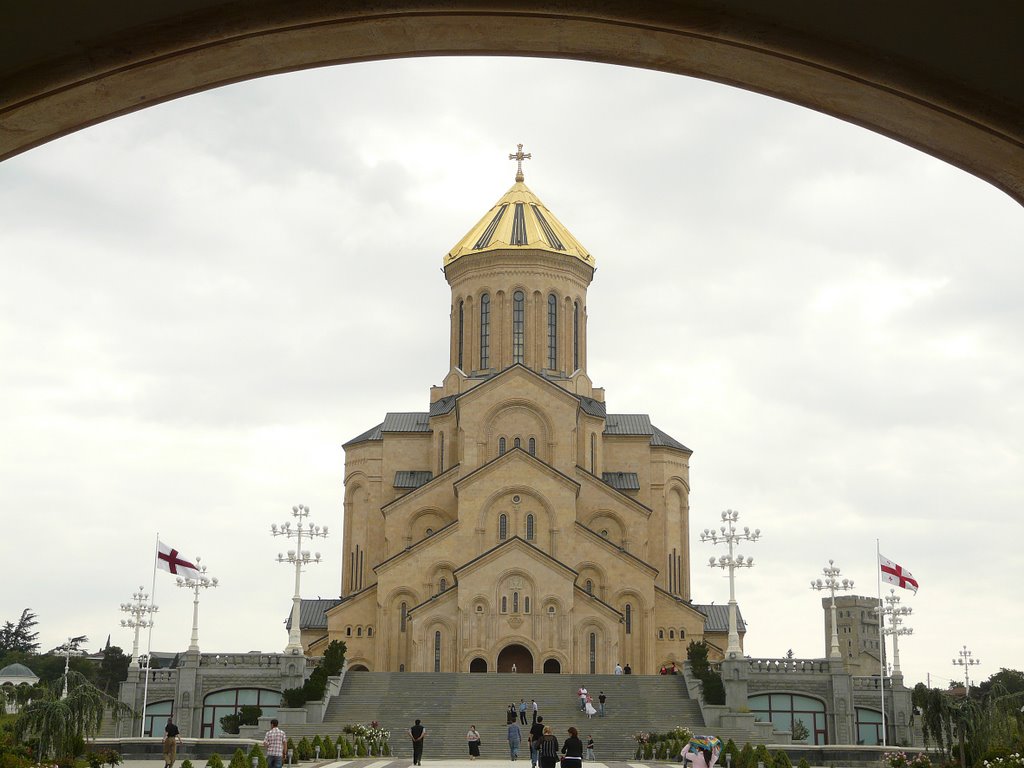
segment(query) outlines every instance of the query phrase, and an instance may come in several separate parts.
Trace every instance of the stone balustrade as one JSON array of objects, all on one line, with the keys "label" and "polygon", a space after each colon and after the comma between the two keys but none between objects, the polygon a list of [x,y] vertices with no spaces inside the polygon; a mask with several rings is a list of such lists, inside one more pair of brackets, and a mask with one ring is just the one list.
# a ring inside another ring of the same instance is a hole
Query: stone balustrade
[{"label": "stone balustrade", "polygon": [[749,663],[751,674],[814,674],[827,675],[831,673],[831,668],[829,660],[825,659],[766,658],[750,658]]}]

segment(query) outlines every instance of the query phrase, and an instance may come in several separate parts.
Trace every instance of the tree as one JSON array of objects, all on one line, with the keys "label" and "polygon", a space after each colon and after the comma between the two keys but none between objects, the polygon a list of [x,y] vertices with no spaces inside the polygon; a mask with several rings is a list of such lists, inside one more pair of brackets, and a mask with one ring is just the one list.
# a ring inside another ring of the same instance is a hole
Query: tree
[{"label": "tree", "polygon": [[63,655],[68,651],[74,654],[82,651],[81,645],[88,642],[88,637],[83,635],[70,638],[65,642],[48,652],[55,655]]},{"label": "tree", "polygon": [[131,659],[119,646],[107,646],[104,650],[102,659],[98,669],[96,684],[104,693],[113,694],[117,692],[119,683],[127,679],[129,666]]},{"label": "tree", "polygon": [[977,686],[983,698],[987,697],[998,689],[1002,688],[1002,695],[1024,693],[1024,672],[1017,670],[1001,668],[999,672],[991,675],[989,679]]},{"label": "tree", "polygon": [[19,651],[31,654],[37,652],[39,646],[38,639],[38,632],[31,631],[37,624],[36,615],[27,607],[23,611],[17,624],[7,621],[0,630],[0,652]]},{"label": "tree", "polygon": [[70,766],[83,748],[83,740],[93,738],[99,733],[106,711],[110,711],[115,720],[132,715],[131,708],[99,690],[82,675],[72,670],[66,675],[67,697],[62,697],[66,676],[42,687],[42,694],[25,707],[15,724],[15,733],[20,741],[33,736],[38,739],[39,758],[53,758],[60,766]]}]

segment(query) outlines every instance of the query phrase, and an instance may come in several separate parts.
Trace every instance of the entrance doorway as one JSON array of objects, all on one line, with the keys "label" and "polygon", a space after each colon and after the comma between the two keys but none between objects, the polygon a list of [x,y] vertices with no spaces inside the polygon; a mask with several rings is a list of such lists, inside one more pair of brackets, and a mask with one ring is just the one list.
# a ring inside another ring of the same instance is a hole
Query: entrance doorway
[{"label": "entrance doorway", "polygon": [[487,673],[487,663],[485,659],[478,657],[472,660],[470,664],[469,671],[472,673]]},{"label": "entrance doorway", "polygon": [[560,662],[556,659],[551,658],[546,660],[543,665],[543,674],[560,674]]},{"label": "entrance doorway", "polygon": [[517,673],[533,673],[533,657],[529,650],[524,646],[517,644],[512,644],[507,646],[499,653],[497,661],[497,671],[500,673],[508,673],[513,671],[513,664]]}]

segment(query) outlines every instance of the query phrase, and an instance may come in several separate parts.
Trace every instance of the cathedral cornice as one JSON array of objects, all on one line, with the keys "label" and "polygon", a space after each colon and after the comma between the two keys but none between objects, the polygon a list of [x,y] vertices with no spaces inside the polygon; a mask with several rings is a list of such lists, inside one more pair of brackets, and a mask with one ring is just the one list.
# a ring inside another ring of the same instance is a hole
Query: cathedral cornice
[{"label": "cathedral cornice", "polygon": [[455,492],[458,496],[460,486],[467,485],[477,481],[485,473],[494,470],[507,462],[524,460],[566,485],[578,496],[581,485],[571,478],[521,448],[512,448],[505,453],[488,462],[454,483]]},{"label": "cathedral cornice", "polygon": [[639,512],[648,518],[653,514],[653,510],[625,493],[611,486],[582,467],[578,465],[576,467],[577,474],[594,487],[618,501],[624,502],[628,506]]},{"label": "cathedral cornice", "polygon": [[624,622],[624,614],[610,604],[601,599],[592,593],[586,591],[583,587],[578,584],[574,584],[574,592],[581,594],[599,606],[603,608],[620,622]]},{"label": "cathedral cornice", "polygon": [[575,525],[589,536],[614,553],[623,556],[636,566],[648,572],[652,577],[656,578],[660,572],[659,570],[645,561],[629,552],[623,547],[616,544],[585,525],[577,520]]},{"label": "cathedral cornice", "polygon": [[457,464],[451,467],[443,473],[433,478],[423,485],[389,502],[381,507],[381,512],[385,517],[393,513],[403,502],[407,502],[411,500],[416,500],[443,484],[441,481],[447,478],[450,482],[450,475],[454,472],[456,473],[461,465]]},{"label": "cathedral cornice", "polygon": [[534,370],[521,363],[516,363],[490,376],[485,380],[468,390],[459,394],[456,401],[458,408],[462,403],[470,402],[475,398],[481,396],[503,380],[515,376],[522,375],[542,383],[568,402],[570,402],[579,407],[580,401],[578,396],[546,378]]},{"label": "cathedral cornice", "polygon": [[406,614],[407,618],[411,619],[414,613],[419,609],[433,604],[435,605],[448,598],[454,599],[457,594],[457,584],[440,593],[435,593],[422,602],[408,609]]},{"label": "cathedral cornice", "polygon": [[576,570],[544,551],[518,536],[513,536],[479,555],[453,570],[453,574],[457,579],[459,573],[475,569],[485,562],[496,558],[504,550],[511,548],[520,549],[548,564],[552,564],[565,573],[574,583],[579,574]]},{"label": "cathedral cornice", "polygon": [[452,534],[460,522],[457,518],[436,531],[421,539],[408,545],[399,552],[384,560],[372,567],[373,572],[378,574],[382,571],[392,566],[397,561],[414,552],[417,552],[426,545],[442,540]]}]

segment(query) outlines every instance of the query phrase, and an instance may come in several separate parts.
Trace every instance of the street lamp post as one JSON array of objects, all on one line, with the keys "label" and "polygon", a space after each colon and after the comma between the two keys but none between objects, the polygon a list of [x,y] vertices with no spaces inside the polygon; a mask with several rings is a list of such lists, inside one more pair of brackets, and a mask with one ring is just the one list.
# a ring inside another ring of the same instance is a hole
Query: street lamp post
[{"label": "street lamp post", "polygon": [[752,558],[733,553],[736,545],[740,541],[757,541],[761,534],[760,529],[751,530],[745,526],[742,532],[737,530],[736,523],[739,517],[739,511],[727,510],[721,513],[722,524],[718,531],[705,528],[701,535],[701,541],[709,541],[713,544],[725,543],[728,548],[728,554],[722,555],[717,559],[713,556],[709,559],[709,566],[728,570],[730,590],[729,609],[729,625],[728,646],[726,650],[726,657],[731,659],[739,657],[742,653],[740,646],[737,625],[737,606],[735,596],[735,569],[740,568],[748,568],[753,566]]},{"label": "street lamp post", "polygon": [[836,592],[850,590],[854,587],[854,581],[844,578],[840,580],[840,569],[834,566],[834,561],[830,559],[828,566],[824,567],[822,572],[825,579],[811,580],[811,588],[820,591],[829,591],[831,599],[831,638],[830,659],[841,660],[842,656],[839,646],[835,597]]},{"label": "street lamp post", "polygon": [[972,653],[965,644],[962,649],[957,652],[960,658],[952,660],[953,665],[963,667],[965,676],[965,685],[966,697],[969,698],[970,683],[969,680],[969,667],[980,665],[981,661],[977,659],[972,658]]},{"label": "street lamp post", "polygon": [[177,577],[176,582],[178,587],[190,589],[194,592],[194,604],[191,642],[188,649],[189,652],[199,652],[198,635],[199,595],[201,589],[215,588],[219,586],[219,579],[207,576],[207,566],[200,564],[201,558],[197,557],[195,565],[200,575],[193,577]]},{"label": "street lamp post", "polygon": [[158,611],[158,606],[147,603],[149,595],[143,591],[144,587],[140,586],[138,591],[132,594],[132,603],[121,603],[120,610],[129,614],[129,619],[121,619],[121,626],[134,629],[132,656],[129,668],[137,670],[139,666],[139,658],[138,651],[140,630],[153,626],[153,619],[152,614]]},{"label": "street lamp post", "polygon": [[289,520],[280,526],[272,524],[271,529],[272,535],[296,539],[296,549],[287,550],[287,555],[278,553],[277,562],[293,564],[295,568],[295,587],[288,643],[284,651],[286,654],[301,655],[303,651],[300,627],[300,611],[301,599],[300,586],[302,566],[321,562],[321,552],[312,553],[302,549],[303,539],[327,538],[328,530],[326,526],[321,528],[310,521],[305,521],[309,514],[309,507],[302,505],[292,506],[292,515],[298,520],[294,528]]},{"label": "street lamp post", "polygon": [[68,676],[70,668],[70,657],[73,655],[77,656],[84,655],[84,652],[77,648],[77,643],[85,639],[84,637],[69,637],[65,644],[57,648],[65,653],[65,664],[63,680],[63,687],[61,699],[66,699],[68,694]]},{"label": "street lamp post", "polygon": [[883,635],[892,635],[893,651],[892,676],[897,677],[902,677],[900,667],[898,645],[898,637],[902,635],[909,635],[913,633],[912,628],[902,626],[905,617],[912,614],[912,608],[899,605],[901,598],[895,594],[894,588],[890,595],[884,598],[887,605],[880,612],[885,616],[889,616],[889,625],[882,628]]}]

